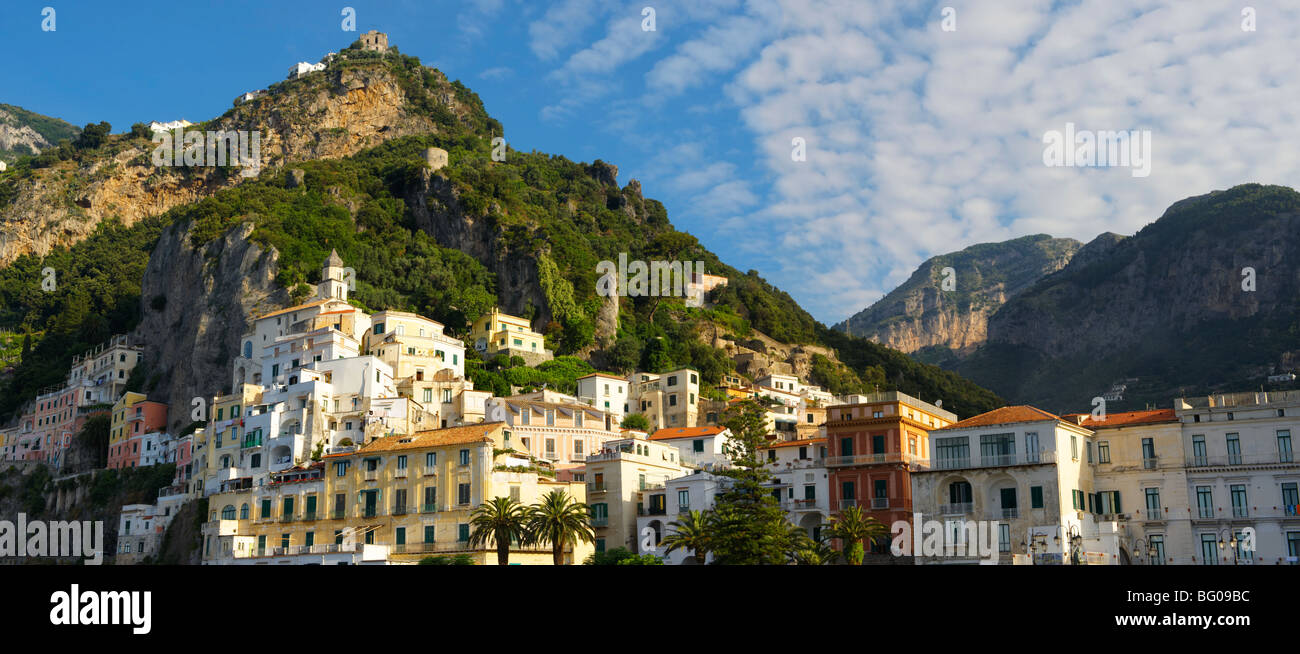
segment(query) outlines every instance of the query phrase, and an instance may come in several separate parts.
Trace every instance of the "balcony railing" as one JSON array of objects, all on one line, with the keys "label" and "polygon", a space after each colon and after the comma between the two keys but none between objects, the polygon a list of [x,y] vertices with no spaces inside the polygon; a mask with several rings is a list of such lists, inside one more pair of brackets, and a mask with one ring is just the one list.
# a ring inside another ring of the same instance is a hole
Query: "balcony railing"
[{"label": "balcony railing", "polygon": [[606,483],[602,481],[603,482],[587,482],[587,488],[588,492],[606,492]]},{"label": "balcony railing", "polygon": [[346,518],[346,509],[335,509],[332,513],[332,519],[338,520]]},{"label": "balcony railing", "polygon": [[302,516],[302,521],[316,521],[318,516],[316,511],[305,511]]},{"label": "balcony railing", "polygon": [[379,478],[379,473],[377,469],[372,470],[365,470],[363,474],[363,479],[366,481],[375,481]]},{"label": "balcony railing", "polygon": [[394,476],[396,478],[407,478],[408,474],[408,470],[405,468],[400,468],[395,471]]},{"label": "balcony railing", "polygon": [[1231,454],[1219,456],[1192,456],[1187,459],[1187,467],[1207,467],[1248,465],[1295,464],[1288,452],[1270,454],[1250,455]]},{"label": "balcony railing", "polygon": [[291,522],[295,520],[295,515],[291,513],[287,513],[289,514],[284,514],[280,517],[279,521],[283,523]]},{"label": "balcony railing", "polygon": [[973,503],[959,503],[941,504],[939,511],[941,515],[965,515],[973,512]]},{"label": "balcony railing", "polygon": [[1143,468],[1147,470],[1152,470],[1157,469],[1159,465],[1159,461],[1158,457],[1144,457],[1143,462]]},{"label": "balcony railing", "polygon": [[425,503],[421,505],[421,513],[430,513],[437,512],[436,504]]},{"label": "balcony railing", "polygon": [[1244,506],[1234,505],[1232,511],[1233,517],[1240,518],[1249,517],[1248,507]]},{"label": "balcony railing", "polygon": [[1209,519],[1214,518],[1214,511],[1213,507],[1205,506],[1198,506],[1198,517],[1204,519]]},{"label": "balcony railing", "polygon": [[878,497],[872,499],[872,510],[879,510],[888,509],[890,506],[890,499],[886,497]]},{"label": "balcony railing", "polygon": [[377,507],[365,507],[362,511],[362,517],[371,518],[383,515],[382,509]]},{"label": "balcony railing", "polygon": [[406,515],[408,512],[407,506],[403,505],[395,505],[392,512],[392,515]]},{"label": "balcony railing", "polygon": [[1054,463],[1056,459],[1056,453],[1052,451],[1035,451],[1037,452],[981,456],[977,458],[962,457],[937,458],[929,460],[928,467],[935,470],[946,470],[997,467]]},{"label": "balcony railing", "polygon": [[920,466],[927,466],[929,462],[925,458],[909,454],[896,452],[892,453],[868,454],[827,457],[824,461],[825,466],[832,467],[894,463],[905,463]]},{"label": "balcony railing", "polygon": [[609,525],[609,521],[607,516],[596,517],[592,516],[590,520],[591,526],[596,527],[605,527]]},{"label": "balcony railing", "polygon": [[999,512],[994,515],[995,518],[1008,519],[1017,519],[1019,516],[1019,512],[1018,507],[1002,507]]},{"label": "balcony railing", "polygon": [[853,507],[857,507],[857,501],[854,499],[840,499],[839,502],[839,509],[842,510]]}]

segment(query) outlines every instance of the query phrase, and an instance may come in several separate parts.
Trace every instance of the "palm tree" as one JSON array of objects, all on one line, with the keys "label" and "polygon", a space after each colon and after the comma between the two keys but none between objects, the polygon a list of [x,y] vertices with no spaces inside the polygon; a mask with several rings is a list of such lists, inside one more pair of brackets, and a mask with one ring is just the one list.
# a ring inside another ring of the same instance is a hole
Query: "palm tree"
[{"label": "palm tree", "polygon": [[698,510],[690,510],[684,517],[668,523],[675,531],[662,539],[660,544],[665,546],[665,555],[679,549],[685,549],[691,551],[696,562],[701,565],[705,564],[710,547],[711,533],[713,529],[712,515]]},{"label": "palm tree", "polygon": [[562,490],[554,490],[544,496],[540,502],[529,508],[526,528],[530,543],[551,543],[555,565],[563,565],[563,550],[566,545],[575,545],[579,542],[593,543],[595,539],[594,531],[590,524],[588,508],[586,504],[574,500]]},{"label": "palm tree", "polygon": [[868,543],[884,537],[890,533],[888,528],[873,517],[865,516],[860,507],[846,507],[837,515],[832,517],[825,529],[826,537],[837,538],[843,541],[842,554],[850,565],[860,565],[864,557],[864,541]]},{"label": "palm tree", "polygon": [[472,546],[484,545],[494,540],[497,550],[498,565],[508,565],[510,545],[513,541],[525,541],[527,537],[527,528],[528,513],[525,507],[517,501],[509,497],[498,496],[474,509],[470,521],[471,531],[468,542]]}]

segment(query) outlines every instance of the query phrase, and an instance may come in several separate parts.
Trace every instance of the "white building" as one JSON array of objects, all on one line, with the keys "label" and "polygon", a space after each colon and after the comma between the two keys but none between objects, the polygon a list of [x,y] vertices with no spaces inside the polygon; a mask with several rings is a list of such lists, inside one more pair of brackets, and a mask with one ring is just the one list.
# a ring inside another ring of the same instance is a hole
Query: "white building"
[{"label": "white building", "polygon": [[290,67],[287,79],[295,79],[312,72],[323,71],[326,67],[326,63],[316,63],[300,62]]},{"label": "white building", "polygon": [[629,384],[627,379],[603,373],[593,373],[577,379],[577,398],[583,402],[609,413],[617,422],[621,423],[628,402]]},{"label": "white building", "polygon": [[716,465],[725,465],[729,463],[729,459],[723,450],[731,434],[725,426],[707,426],[705,427],[679,428],[667,428],[656,431],[649,436],[649,440],[677,447],[682,461],[696,466],[705,467]]},{"label": "white building", "polygon": [[[646,511],[636,519],[636,553],[643,555],[650,554],[663,558],[666,565],[693,565],[697,563],[692,552],[681,548],[668,553],[661,543],[664,537],[676,531],[672,524],[691,510],[703,511],[711,509],[714,505],[716,495],[730,482],[730,478],[719,476],[706,471],[697,472],[665,481],[663,487],[647,493],[646,506],[664,507],[662,512],[651,513]],[[711,553],[705,558],[706,563],[713,561]]]},{"label": "white building", "polygon": [[[1295,455],[1293,436],[1300,427],[1300,391],[1234,393],[1174,400],[1174,411],[1180,421],[1185,455],[1187,493],[1190,501],[1194,562],[1198,564],[1257,564],[1261,565],[1300,564],[1300,463]],[[1254,550],[1250,551],[1249,530],[1254,532]]]},{"label": "white building", "polygon": [[190,126],[194,123],[184,119],[165,122],[151,121],[149,127],[152,132],[168,132],[180,128],[185,128]]}]

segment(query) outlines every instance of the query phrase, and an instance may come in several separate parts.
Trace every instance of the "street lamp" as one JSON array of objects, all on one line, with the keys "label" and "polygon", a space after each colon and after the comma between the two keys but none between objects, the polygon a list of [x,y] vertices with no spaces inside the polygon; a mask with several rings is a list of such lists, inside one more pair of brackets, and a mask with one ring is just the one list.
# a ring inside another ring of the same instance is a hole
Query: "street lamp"
[{"label": "street lamp", "polygon": [[1157,546],[1153,543],[1141,538],[1136,538],[1133,542],[1133,550],[1140,560],[1144,554],[1146,557],[1147,565],[1153,565],[1155,560],[1159,553]]},{"label": "street lamp", "polygon": [[1031,565],[1036,565],[1035,557],[1040,551],[1046,553],[1047,549],[1046,536],[1046,532],[1039,532],[1035,530],[1030,536],[1028,544],[1022,540],[1021,547],[1029,553]]},{"label": "street lamp", "polygon": [[1238,554],[1237,547],[1239,542],[1234,532],[1232,532],[1231,528],[1225,528],[1219,532],[1218,548],[1222,551],[1225,547],[1225,542],[1223,538],[1223,532],[1227,532],[1231,535],[1230,540],[1227,544],[1232,546],[1234,557],[1234,566],[1238,564]]},{"label": "street lamp", "polygon": [[1067,535],[1067,542],[1069,543],[1071,552],[1071,565],[1080,565],[1080,561],[1082,552],[1082,543],[1083,539],[1078,526],[1072,524],[1068,526]]}]

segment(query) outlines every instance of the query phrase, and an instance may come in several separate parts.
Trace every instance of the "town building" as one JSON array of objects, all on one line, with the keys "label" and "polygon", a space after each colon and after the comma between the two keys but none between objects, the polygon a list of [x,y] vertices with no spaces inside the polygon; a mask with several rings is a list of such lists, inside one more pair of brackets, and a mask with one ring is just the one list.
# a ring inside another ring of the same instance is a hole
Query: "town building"
[{"label": "town building", "polygon": [[[274,473],[265,487],[219,494],[210,498],[210,516],[204,528],[204,564],[373,563],[414,563],[429,555],[469,553],[478,564],[496,564],[496,545],[469,546],[472,510],[495,497],[511,497],[524,504],[534,504],[553,489],[563,491],[581,503],[587,499],[582,483],[557,482],[544,466],[524,466],[529,461],[512,454],[505,439],[506,426],[500,423],[486,423],[380,438],[368,444],[323,455],[321,460]],[[551,564],[550,545],[517,545],[511,548],[512,563]],[[566,563],[580,563],[593,549],[589,543],[566,549]]]},{"label": "town building", "polygon": [[540,333],[533,331],[529,320],[500,312],[498,308],[494,308],[474,321],[470,334],[470,340],[486,360],[501,354],[508,357],[517,356],[523,358],[527,365],[533,366],[553,358],[553,353],[545,348],[544,338]]},{"label": "town building", "polygon": [[1095,443],[1093,432],[1072,421],[1030,406],[1008,406],[930,430],[927,437],[930,457],[911,471],[912,491],[911,507],[921,521],[943,521],[943,545],[960,548],[937,556],[914,552],[916,563],[975,563],[981,558],[973,552],[959,549],[976,543],[981,526],[996,543],[998,563],[1071,564],[1118,564],[1122,533],[1116,518],[1120,506],[1116,491],[1096,492],[1093,470]]},{"label": "town building", "polygon": [[487,399],[487,419],[506,423],[506,441],[509,446],[531,457],[549,462],[558,469],[576,468],[585,464],[590,454],[601,451],[608,441],[620,439],[621,434],[609,415],[596,408],[573,400],[558,402],[546,400],[559,398],[531,398],[524,396]]},{"label": "town building", "polygon": [[168,406],[148,399],[143,393],[126,392],[112,407],[109,438],[107,468],[137,467],[141,465],[142,453],[151,452],[157,445],[158,435],[167,429]]},{"label": "town building", "polygon": [[958,419],[955,414],[901,392],[889,391],[853,397],[854,403],[829,406],[825,426],[827,457],[825,463],[830,475],[829,490],[831,506],[836,512],[851,506],[859,507],[868,515],[887,525],[899,520],[910,520],[914,509],[912,475],[923,468],[931,454],[928,430],[949,426]]},{"label": "town building", "polygon": [[613,421],[621,424],[628,402],[630,382],[625,378],[598,372],[581,377],[577,379],[577,398],[581,401],[599,409],[611,415]]},{"label": "town building", "polygon": [[688,474],[691,470],[682,462],[677,448],[673,444],[653,441],[641,435],[631,435],[627,438],[610,440],[586,459],[585,475],[587,495],[590,499],[591,523],[596,532],[595,552],[601,552],[618,547],[625,547],[634,552],[638,550],[638,516],[648,516],[670,519],[664,494],[665,482]]},{"label": "town building", "polygon": [[686,428],[666,428],[658,430],[649,436],[649,440],[677,448],[680,459],[690,465],[705,468],[728,465],[730,460],[725,451],[732,432],[727,428],[722,426],[706,426]]},{"label": "town building", "polygon": [[827,450],[825,438],[775,442],[761,449],[759,453],[773,477],[768,485],[781,506],[786,512],[789,522],[805,530],[814,541],[821,541],[821,526],[826,523],[832,513],[829,498],[830,473],[825,463]]},{"label": "town building", "polygon": [[650,432],[665,428],[684,428],[697,426],[699,413],[699,396],[700,384],[698,371],[690,368],[684,368],[661,374],[637,372],[629,376],[628,395],[623,414],[640,413],[648,419]]},{"label": "town building", "polygon": [[1300,391],[1234,393],[1175,399],[1173,408],[1181,426],[1192,540],[1192,563],[1206,565],[1256,565],[1300,564],[1300,463],[1295,455],[1293,436],[1300,427]]},{"label": "town building", "polygon": [[359,40],[362,50],[382,53],[386,53],[388,48],[388,38],[385,33],[374,30],[370,30],[362,34]]},{"label": "town building", "polygon": [[[661,488],[653,488],[648,491],[650,503],[663,507],[663,511],[658,513],[640,512],[636,518],[635,547],[628,548],[641,555],[653,555],[662,558],[665,565],[697,565],[694,552],[680,548],[668,553],[662,542],[665,537],[675,532],[674,523],[691,511],[706,511],[713,508],[717,494],[724,491],[731,482],[730,478],[721,476],[708,471],[698,470],[686,475],[666,480]],[[711,553],[705,556],[705,564],[711,563],[713,558]]]},{"label": "town building", "polygon": [[299,62],[289,68],[287,79],[291,80],[299,78],[310,73],[325,70],[326,64],[322,62],[320,63]]}]

